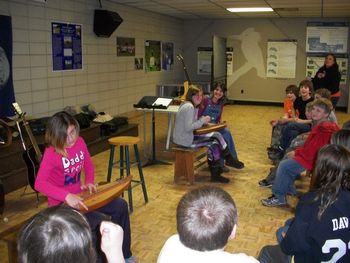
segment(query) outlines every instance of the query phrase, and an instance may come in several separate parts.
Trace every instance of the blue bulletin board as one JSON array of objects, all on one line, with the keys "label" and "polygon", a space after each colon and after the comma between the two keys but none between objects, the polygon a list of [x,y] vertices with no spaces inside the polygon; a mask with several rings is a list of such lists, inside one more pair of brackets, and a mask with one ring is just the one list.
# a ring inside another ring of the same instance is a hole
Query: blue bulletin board
[{"label": "blue bulletin board", "polygon": [[52,57],[53,71],[72,70],[77,70],[82,69],[82,25],[78,24],[74,24],[61,22],[52,22]]}]

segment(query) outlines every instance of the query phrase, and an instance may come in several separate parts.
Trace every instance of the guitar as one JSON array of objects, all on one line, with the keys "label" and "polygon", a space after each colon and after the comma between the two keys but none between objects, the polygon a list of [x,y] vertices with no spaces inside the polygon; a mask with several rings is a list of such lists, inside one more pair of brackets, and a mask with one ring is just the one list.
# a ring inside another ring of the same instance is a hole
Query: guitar
[{"label": "guitar", "polygon": [[12,104],[16,113],[18,114],[19,118],[22,122],[31,143],[31,147],[27,147],[24,139],[22,135],[21,129],[19,124],[17,120],[17,125],[20,136],[24,150],[24,152],[22,156],[27,166],[27,171],[28,169],[27,175],[28,183],[33,190],[37,192],[34,188],[35,181],[37,172],[42,158],[42,152],[45,148],[44,145],[38,145],[28,123],[25,118],[25,113],[23,113],[19,105],[16,102]]},{"label": "guitar", "polygon": [[186,81],[184,83],[184,91],[183,95],[182,95],[178,98],[181,100],[185,100],[187,92],[188,92],[189,85],[191,85],[191,81],[188,74],[186,66],[184,60],[183,56],[180,54],[178,54],[177,57],[178,60],[182,62],[184,73],[185,71]]}]

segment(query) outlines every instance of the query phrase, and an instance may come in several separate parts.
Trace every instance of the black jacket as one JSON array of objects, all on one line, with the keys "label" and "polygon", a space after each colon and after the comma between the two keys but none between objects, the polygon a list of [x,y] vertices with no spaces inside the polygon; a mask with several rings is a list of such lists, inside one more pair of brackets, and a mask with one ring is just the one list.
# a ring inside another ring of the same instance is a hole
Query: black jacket
[{"label": "black jacket", "polygon": [[[339,91],[339,86],[341,78],[341,75],[338,69],[338,65],[334,65],[328,68],[324,66],[321,67],[317,72],[312,81],[314,86],[314,90],[318,90],[319,89],[324,88],[328,89],[333,95]],[[325,77],[318,77],[319,73],[323,73]]]},{"label": "black jacket", "polygon": [[[320,201],[313,201],[317,193],[308,193],[303,196],[299,202],[296,209],[296,215],[294,220],[281,243],[281,249],[286,254],[295,256],[295,263],[303,262],[308,263],[325,261],[330,262],[336,262],[341,263],[350,262],[350,191],[340,191],[337,199],[323,214],[320,221],[317,217]],[[339,260],[335,261],[336,256],[339,256]],[[332,259],[334,261],[328,261]]]}]

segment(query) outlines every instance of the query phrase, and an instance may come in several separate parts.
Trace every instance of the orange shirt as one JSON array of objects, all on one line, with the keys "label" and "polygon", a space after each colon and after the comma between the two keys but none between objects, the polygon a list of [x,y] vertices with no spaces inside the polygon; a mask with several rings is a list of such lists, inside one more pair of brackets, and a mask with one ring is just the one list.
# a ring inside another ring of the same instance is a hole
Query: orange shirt
[{"label": "orange shirt", "polygon": [[293,102],[287,98],[284,101],[284,112],[288,114],[288,118],[292,118],[293,116]]}]

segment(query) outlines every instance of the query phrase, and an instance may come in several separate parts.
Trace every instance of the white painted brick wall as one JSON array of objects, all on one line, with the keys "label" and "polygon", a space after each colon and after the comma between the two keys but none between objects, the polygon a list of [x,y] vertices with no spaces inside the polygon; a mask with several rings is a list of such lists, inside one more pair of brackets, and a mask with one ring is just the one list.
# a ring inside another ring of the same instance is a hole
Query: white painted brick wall
[{"label": "white painted brick wall", "polygon": [[[16,99],[23,109],[30,115],[37,117],[50,115],[68,106],[77,104],[81,105],[92,103],[98,111],[104,111],[111,114],[120,114],[133,110],[133,105],[144,95],[155,95],[155,88],[158,83],[180,83],[183,77],[182,66],[175,60],[175,70],[170,72],[149,72],[134,70],[134,57],[116,57],[116,36],[135,38],[136,57],[144,57],[144,41],[149,40],[170,41],[175,43],[175,55],[183,50],[183,21],[153,13],[127,7],[104,0],[102,8],[117,12],[124,20],[110,38],[97,38],[93,32],[93,10],[99,8],[98,1],[92,0],[60,0],[43,3],[27,0],[14,0],[8,1],[0,0],[0,14],[12,16],[13,44],[13,81]],[[59,21],[83,24],[83,71],[52,72],[52,66],[51,21]]]}]

